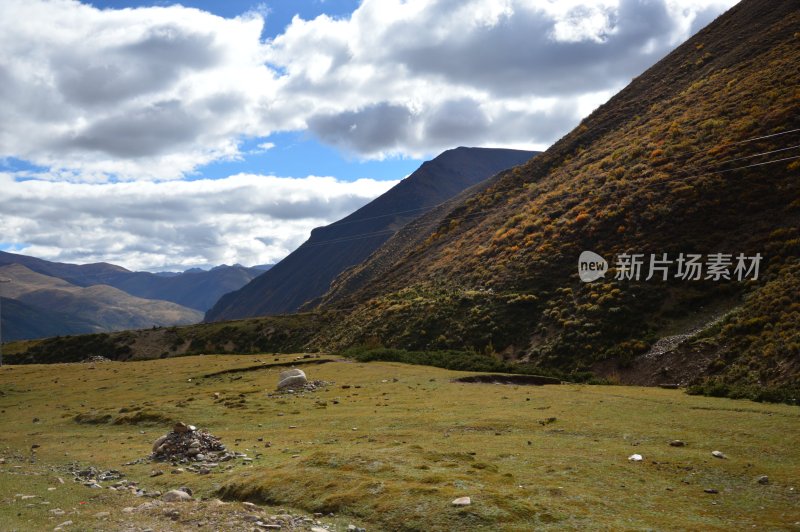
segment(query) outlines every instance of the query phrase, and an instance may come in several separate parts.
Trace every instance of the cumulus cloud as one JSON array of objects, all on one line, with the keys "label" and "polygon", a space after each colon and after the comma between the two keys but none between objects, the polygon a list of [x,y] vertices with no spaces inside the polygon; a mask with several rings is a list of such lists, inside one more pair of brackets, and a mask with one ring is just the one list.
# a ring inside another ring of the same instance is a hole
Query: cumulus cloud
[{"label": "cumulus cloud", "polygon": [[[73,0],[6,0],[0,3],[0,156],[26,160],[77,181],[86,179],[155,180],[178,179],[209,162],[240,157],[239,147],[245,139],[266,137],[275,131],[308,130],[322,141],[360,157],[381,158],[390,155],[428,156],[459,144],[546,146],[580,121],[588,94],[601,102],[735,0],[563,0],[366,0],[347,18],[294,19],[285,31],[270,41],[260,41],[267,9],[255,9],[231,20],[181,5],[104,11]],[[507,116],[520,117],[509,126]]]},{"label": "cumulus cloud", "polygon": [[619,0],[542,2],[538,0],[365,0],[349,19],[321,17],[308,21],[297,18],[266,47],[268,60],[279,72],[278,95],[292,95],[296,117],[305,117],[304,125],[321,140],[362,156],[378,158],[394,154],[427,155],[458,144],[520,145],[542,149],[568,131],[589,111],[586,101],[601,102],[697,30],[697,21],[707,22],[733,4],[734,0],[695,2],[672,0]]},{"label": "cumulus cloud", "polygon": [[313,176],[301,179],[243,174],[217,180],[134,182],[95,184],[32,180],[18,181],[10,174],[0,174],[0,210],[3,214],[3,240],[23,243],[14,251],[51,260],[78,263],[105,261],[136,269],[179,269],[239,262],[249,265],[278,261],[308,237],[312,228],[340,219],[385,191],[398,182],[363,179],[352,182]]},{"label": "cumulus cloud", "polygon": [[241,159],[276,147],[266,137],[279,131],[303,131],[357,158],[428,157],[459,144],[544,149],[631,79],[736,1],[732,0],[364,0],[349,18],[296,18],[272,40],[260,40],[268,10],[264,5],[230,19],[180,6],[101,10],[74,0],[3,0],[0,4],[0,157],[27,161],[35,169],[0,175],[0,242],[19,244],[18,251],[54,260],[82,262],[105,259],[133,268],[176,268],[232,262],[254,263],[276,261],[300,243],[313,227],[340,218],[390,187],[394,183],[363,180],[352,183],[317,177],[299,179],[238,175],[219,180],[184,180],[210,162]]}]

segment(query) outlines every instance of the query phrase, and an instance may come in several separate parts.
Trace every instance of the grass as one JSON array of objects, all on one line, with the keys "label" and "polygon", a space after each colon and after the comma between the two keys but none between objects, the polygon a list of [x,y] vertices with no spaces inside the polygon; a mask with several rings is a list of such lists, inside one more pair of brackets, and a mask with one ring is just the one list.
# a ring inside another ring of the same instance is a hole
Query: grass
[{"label": "grass", "polygon": [[[169,520],[161,514],[121,514],[120,508],[143,502],[127,494],[91,489],[72,483],[64,468],[72,462],[121,471],[147,489],[192,488],[197,496],[253,501],[269,507],[336,514],[323,520],[331,530],[343,530],[349,522],[374,530],[692,529],[786,529],[800,523],[800,448],[800,410],[796,407],[688,395],[675,390],[614,386],[558,385],[540,387],[453,383],[463,372],[391,362],[337,361],[304,367],[310,378],[333,382],[327,389],[295,396],[272,396],[281,363],[294,360],[296,355],[242,356],[188,356],[143,362],[9,366],[0,368],[0,429],[0,521],[3,529],[46,530],[70,518],[77,529],[118,529],[131,521],[158,529],[198,529],[212,510],[202,505]],[[121,465],[148,455],[153,440],[169,429],[169,420],[179,420],[209,429],[233,450],[247,452],[255,461],[208,475],[148,475],[158,464]],[[449,502],[459,496],[472,496],[473,505],[455,509]],[[257,359],[263,368],[203,377],[220,371],[253,366]],[[236,501],[215,512],[234,512],[243,507]],[[724,451],[728,460],[712,458],[711,450]],[[51,516],[49,508],[65,509],[67,516]],[[673,438],[688,442],[686,447],[668,446]],[[635,464],[626,458],[636,452],[645,460]],[[768,486],[755,482],[759,475],[769,475]],[[22,500],[14,494],[38,495],[38,499]],[[719,489],[719,494],[703,493],[706,488]],[[105,510],[110,517],[94,517]]]}]

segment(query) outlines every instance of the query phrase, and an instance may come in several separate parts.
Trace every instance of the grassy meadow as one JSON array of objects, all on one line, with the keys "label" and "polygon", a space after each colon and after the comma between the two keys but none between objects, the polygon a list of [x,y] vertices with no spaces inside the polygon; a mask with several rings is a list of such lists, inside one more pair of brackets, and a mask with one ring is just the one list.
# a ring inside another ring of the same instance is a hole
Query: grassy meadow
[{"label": "grassy meadow", "polygon": [[[800,529],[800,411],[798,407],[686,395],[680,390],[614,386],[565,385],[531,386],[455,383],[452,379],[471,373],[386,362],[363,363],[337,359],[303,359],[298,355],[224,356],[183,357],[149,361],[3,366],[0,371],[0,530],[50,530],[67,520],[64,530],[253,530],[244,501],[262,505],[264,513],[298,513],[311,516],[307,525],[345,531],[350,524],[372,530],[529,530],[566,529],[665,530]],[[232,450],[246,452],[253,461],[236,460],[216,467],[210,474],[173,473],[171,463],[125,464],[150,455],[152,442],[180,420],[210,431]],[[129,511],[151,499],[120,491],[92,489],[72,481],[68,468],[72,464],[119,470],[146,490],[164,491],[187,485],[199,501],[161,506],[150,511]],[[274,395],[278,372],[297,360],[310,378],[331,384],[314,392]],[[470,506],[454,507],[450,501],[466,495],[473,500]],[[634,452],[644,456],[640,463],[627,460]],[[682,447],[669,446],[676,438],[687,443]],[[725,460],[711,456],[715,450],[725,453]],[[164,475],[150,477],[152,470],[164,470]],[[756,481],[768,475],[767,485]]]}]

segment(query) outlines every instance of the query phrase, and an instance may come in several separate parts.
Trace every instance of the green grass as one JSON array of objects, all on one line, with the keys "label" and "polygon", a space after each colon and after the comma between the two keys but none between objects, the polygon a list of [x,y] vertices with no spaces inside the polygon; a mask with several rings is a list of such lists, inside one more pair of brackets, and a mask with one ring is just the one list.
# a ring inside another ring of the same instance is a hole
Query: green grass
[{"label": "green grass", "polygon": [[[172,522],[159,514],[120,514],[120,508],[144,502],[129,495],[75,485],[62,469],[70,462],[120,470],[147,489],[165,490],[186,485],[199,496],[251,501],[299,511],[337,514],[325,522],[340,531],[350,522],[375,530],[688,529],[786,529],[800,521],[800,448],[800,411],[797,407],[685,395],[681,391],[634,387],[570,385],[536,387],[451,383],[464,372],[389,362],[332,362],[304,367],[310,378],[334,382],[329,388],[305,395],[271,397],[281,367],[269,365],[295,360],[293,355],[255,357],[228,355],[172,358],[145,362],[8,366],[0,368],[0,454],[7,460],[0,468],[0,521],[5,529],[44,530],[70,518],[78,529],[115,529],[132,520],[155,529],[201,529],[196,522],[212,510],[201,505]],[[198,476],[188,473],[148,477],[155,464],[121,465],[148,455],[153,440],[168,429],[173,418],[208,429],[230,447],[256,458],[251,465],[239,464],[231,471]],[[29,507],[14,494],[39,495],[51,504]],[[264,363],[262,369],[202,377],[215,372],[254,365],[256,359]],[[459,509],[450,506],[451,499],[471,495],[473,505]],[[57,506],[69,514],[53,518],[47,510]],[[729,460],[712,458],[711,450],[723,450]],[[626,458],[636,452],[646,460],[632,464]],[[672,439],[686,440],[686,448],[668,446]],[[768,486],[756,483],[759,474],[771,477]],[[97,520],[95,513],[110,510],[112,517]],[[222,507],[227,513],[242,507],[237,503]],[[31,464],[31,444],[40,445]],[[717,495],[703,493],[707,487],[720,490]]]}]

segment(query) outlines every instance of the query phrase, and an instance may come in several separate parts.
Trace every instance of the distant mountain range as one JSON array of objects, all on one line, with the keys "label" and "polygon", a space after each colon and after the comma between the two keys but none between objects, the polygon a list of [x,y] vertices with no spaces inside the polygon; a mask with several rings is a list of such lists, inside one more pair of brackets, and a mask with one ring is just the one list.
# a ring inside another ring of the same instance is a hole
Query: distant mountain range
[{"label": "distant mountain range", "polygon": [[72,284],[84,287],[103,284],[114,287],[137,297],[170,301],[189,308],[204,312],[209,308],[225,293],[236,290],[269,269],[272,265],[262,265],[254,267],[245,267],[238,264],[232,266],[224,265],[207,270],[194,268],[183,272],[167,272],[162,274],[145,272],[135,272],[109,263],[96,263],[81,265],[48,261],[33,257],[0,251],[0,265],[20,264],[35,272],[67,281]]},{"label": "distant mountain range", "polygon": [[206,322],[294,312],[304,304],[321,296],[329,289],[333,279],[345,270],[362,262],[398,230],[432,208],[501,171],[529,160],[538,152],[516,150],[461,147],[447,151],[430,161],[423,163],[420,168],[382,195],[350,215],[330,225],[314,229],[306,242],[272,268],[237,291],[224,296],[206,314]]},{"label": "distant mountain range", "polygon": [[11,281],[0,286],[3,302],[2,324],[4,340],[27,339],[46,336],[101,332],[166,325],[181,325],[201,321],[204,312],[223,294],[239,288],[268,269],[269,265],[247,268],[240,265],[215,267],[207,271],[196,269],[186,272],[163,275],[144,272],[133,272],[121,267],[104,263],[81,265],[52,262],[19,254],[0,252],[0,277]]}]

